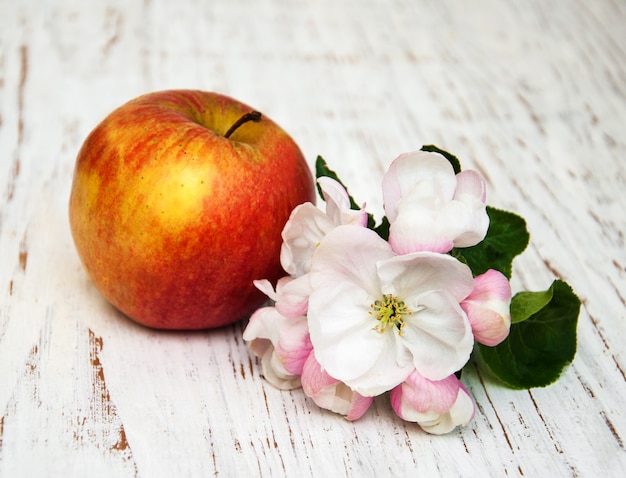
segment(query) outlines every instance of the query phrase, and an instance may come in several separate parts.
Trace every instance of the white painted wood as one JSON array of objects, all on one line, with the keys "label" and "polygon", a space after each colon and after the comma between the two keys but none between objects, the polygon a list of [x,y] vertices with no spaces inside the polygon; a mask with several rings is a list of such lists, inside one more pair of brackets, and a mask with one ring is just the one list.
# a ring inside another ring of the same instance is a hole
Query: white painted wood
[{"label": "white painted wood", "polygon": [[[434,1],[291,2],[278,0],[190,0],[22,1],[0,0],[0,476],[139,476],[144,477],[197,476],[621,476],[626,469],[625,364],[626,230],[626,4],[620,0]],[[110,110],[142,92],[178,86],[220,91],[255,106],[288,129],[311,162],[321,153],[360,199],[380,213],[380,175],[397,154],[432,142],[457,154],[465,166],[479,169],[488,180],[490,204],[517,212],[527,218],[533,244],[515,264],[514,289],[545,289],[556,276],[570,282],[582,298],[578,354],[559,382],[545,389],[513,391],[500,387],[478,366],[470,366],[463,378],[478,404],[476,417],[469,426],[444,437],[430,436],[396,418],[384,398],[354,424],[317,408],[298,391],[280,392],[267,385],[241,338],[243,324],[205,333],[164,333],[147,330],[130,322],[105,303],[88,280],[78,260],[68,231],[67,204],[75,156],[85,136]]]}]

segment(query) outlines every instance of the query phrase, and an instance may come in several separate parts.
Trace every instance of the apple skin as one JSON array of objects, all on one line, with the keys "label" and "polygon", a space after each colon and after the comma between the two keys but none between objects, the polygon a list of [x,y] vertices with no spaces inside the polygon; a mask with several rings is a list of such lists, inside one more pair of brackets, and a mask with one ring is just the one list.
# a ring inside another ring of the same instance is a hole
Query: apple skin
[{"label": "apple skin", "polygon": [[300,149],[289,135],[267,117],[243,124],[228,139],[223,135],[241,117],[254,109],[227,96],[194,90],[168,90],[143,95],[117,108],[89,134],[77,156],[69,203],[70,227],[79,257],[95,286],[110,303],[131,319],[151,328],[181,330],[214,328],[234,323],[247,316],[266,299],[253,285],[253,280],[266,278],[274,282],[284,274],[280,264],[281,232],[293,208],[304,202],[315,202],[315,190],[311,172]]}]

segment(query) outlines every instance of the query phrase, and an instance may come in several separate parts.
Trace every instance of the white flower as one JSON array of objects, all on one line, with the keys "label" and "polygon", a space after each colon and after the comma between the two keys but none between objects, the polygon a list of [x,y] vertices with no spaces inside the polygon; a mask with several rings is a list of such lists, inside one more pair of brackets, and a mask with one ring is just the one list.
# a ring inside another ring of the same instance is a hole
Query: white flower
[{"label": "white flower", "polygon": [[448,255],[426,252],[396,256],[387,242],[370,229],[340,225],[328,233],[315,252],[311,263],[308,317],[310,336],[316,358],[323,370],[361,395],[374,396],[389,390],[405,380],[415,369],[430,380],[440,380],[462,368],[469,358],[473,345],[473,336],[469,322],[459,303],[472,291],[473,281],[470,268]]},{"label": "white flower", "polygon": [[396,253],[403,254],[419,251],[448,252],[454,247],[468,247],[476,244],[484,239],[489,225],[489,219],[486,212],[484,180],[476,171],[467,170],[455,175],[452,165],[446,158],[437,153],[421,151],[402,154],[393,161],[383,178],[383,195],[385,212],[390,224],[389,242]]},{"label": "white flower", "polygon": [[344,187],[338,182],[328,177],[320,177],[318,181],[326,202],[326,214],[311,203],[304,203],[296,207],[292,212],[282,232],[283,243],[281,249],[280,258],[283,269],[293,276],[298,277],[308,273],[312,254],[324,236],[336,226],[348,224],[363,226],[367,225],[367,214],[363,209],[357,210],[350,209],[349,197]]}]

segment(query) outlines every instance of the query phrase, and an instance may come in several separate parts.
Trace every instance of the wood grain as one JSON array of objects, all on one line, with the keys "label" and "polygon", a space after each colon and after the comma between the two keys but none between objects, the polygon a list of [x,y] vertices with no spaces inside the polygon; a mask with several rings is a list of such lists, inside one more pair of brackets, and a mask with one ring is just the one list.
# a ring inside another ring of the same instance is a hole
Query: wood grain
[{"label": "wood grain", "polygon": [[[21,1],[0,0],[0,476],[515,476],[621,476],[626,470],[626,352],[626,213],[626,28],[626,4],[620,0],[478,1],[345,1],[289,2],[278,0],[191,0]],[[472,424],[443,437],[430,436],[394,416],[386,397],[380,397],[362,419],[352,423],[315,407],[300,391],[280,392],[266,383],[241,337],[245,324],[198,333],[161,333],[138,327],[106,304],[88,280],[74,250],[68,226],[67,203],[75,156],[85,136],[111,109],[146,91],[184,87],[220,91],[250,104],[283,125],[300,144],[311,165],[321,153],[349,187],[379,217],[381,213],[380,178],[396,155],[431,142],[458,154],[465,168],[477,168],[487,180],[489,203],[526,217],[533,242],[514,265],[513,289],[544,290],[555,277],[568,281],[582,298],[577,357],[556,385],[516,392],[501,387],[474,361],[462,377],[478,406]]]}]

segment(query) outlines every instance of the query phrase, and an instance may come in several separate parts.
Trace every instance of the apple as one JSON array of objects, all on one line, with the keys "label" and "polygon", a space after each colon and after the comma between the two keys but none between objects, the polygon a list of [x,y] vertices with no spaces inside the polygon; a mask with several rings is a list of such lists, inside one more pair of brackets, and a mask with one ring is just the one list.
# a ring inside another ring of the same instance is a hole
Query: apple
[{"label": "apple", "polygon": [[77,156],[69,202],[70,227],[79,257],[93,283],[108,301],[132,320],[152,328],[187,330],[221,327],[239,321],[263,303],[266,297],[254,287],[253,280],[267,278],[275,282],[283,273],[280,263],[281,232],[293,208],[304,202],[315,202],[315,190],[311,172],[299,148],[291,137],[273,121],[234,99],[215,93],[191,90],[169,90],[146,94],[128,102],[111,113],[88,135]]}]

